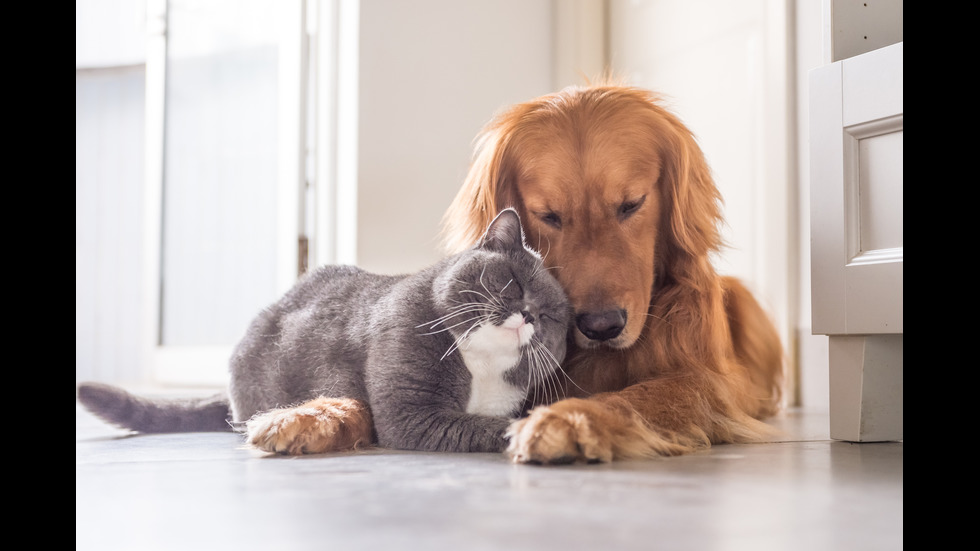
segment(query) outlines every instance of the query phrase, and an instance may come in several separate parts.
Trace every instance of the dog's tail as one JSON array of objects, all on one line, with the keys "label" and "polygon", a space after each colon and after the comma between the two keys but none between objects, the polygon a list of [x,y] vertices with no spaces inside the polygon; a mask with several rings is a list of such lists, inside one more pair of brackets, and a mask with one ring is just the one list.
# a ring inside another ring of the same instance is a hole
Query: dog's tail
[{"label": "dog's tail", "polygon": [[77,397],[80,403],[97,416],[106,421],[117,426],[143,433],[211,432],[232,430],[230,401],[224,393],[206,397],[171,399],[143,397],[132,394],[121,388],[101,383],[85,382],[77,386]]},{"label": "dog's tail", "polygon": [[744,389],[741,397],[746,403],[742,405],[744,410],[754,418],[761,419],[774,415],[781,409],[785,377],[784,368],[786,361],[778,332],[769,316],[748,289],[738,279],[727,277],[722,280],[725,290],[725,305],[729,320],[736,356],[746,371],[752,389]]}]

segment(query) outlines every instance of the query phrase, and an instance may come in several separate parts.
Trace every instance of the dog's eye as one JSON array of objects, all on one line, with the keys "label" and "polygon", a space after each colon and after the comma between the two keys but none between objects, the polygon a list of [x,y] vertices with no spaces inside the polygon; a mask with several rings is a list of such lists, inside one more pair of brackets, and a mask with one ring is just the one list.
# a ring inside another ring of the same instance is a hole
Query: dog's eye
[{"label": "dog's eye", "polygon": [[553,212],[548,212],[539,215],[539,217],[544,223],[557,229],[561,229],[562,223],[561,217],[557,214]]},{"label": "dog's eye", "polygon": [[637,199],[624,201],[620,206],[617,212],[617,215],[620,220],[625,220],[635,214],[643,204],[646,196],[645,195]]}]

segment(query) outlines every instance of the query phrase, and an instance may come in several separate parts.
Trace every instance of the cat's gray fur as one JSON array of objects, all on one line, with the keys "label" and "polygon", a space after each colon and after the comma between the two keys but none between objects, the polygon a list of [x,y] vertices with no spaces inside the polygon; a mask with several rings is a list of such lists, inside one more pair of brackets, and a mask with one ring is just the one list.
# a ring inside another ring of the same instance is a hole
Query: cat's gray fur
[{"label": "cat's gray fur", "polygon": [[[260,313],[232,354],[229,397],[163,401],[134,396],[112,386],[90,383],[79,385],[78,399],[90,410],[112,423],[141,432],[171,432],[225,430],[269,409],[295,405],[320,396],[357,399],[370,406],[378,445],[385,447],[437,451],[502,451],[507,444],[503,435],[512,417],[519,416],[531,392],[539,392],[565,355],[569,305],[557,281],[544,269],[540,257],[525,247],[518,213],[509,208],[497,216],[478,245],[413,275],[380,276],[349,266],[323,266],[304,277],[282,299]],[[522,392],[506,413],[467,413],[473,378],[458,347],[483,324],[499,325],[510,315],[521,312],[534,328],[531,343],[520,349],[520,360],[502,374],[505,381]]]}]

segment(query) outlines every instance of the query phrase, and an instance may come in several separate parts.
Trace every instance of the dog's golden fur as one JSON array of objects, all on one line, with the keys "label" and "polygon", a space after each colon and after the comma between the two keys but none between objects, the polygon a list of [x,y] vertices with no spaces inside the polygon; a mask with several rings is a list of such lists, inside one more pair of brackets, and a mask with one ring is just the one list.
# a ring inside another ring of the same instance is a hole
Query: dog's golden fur
[{"label": "dog's golden fur", "polygon": [[511,205],[522,215],[529,244],[538,247],[570,297],[578,321],[564,368],[573,382],[565,384],[567,399],[540,405],[510,428],[510,453],[517,462],[605,461],[622,457],[680,454],[716,443],[756,441],[771,435],[770,426],[758,421],[779,411],[784,357],[779,339],[770,319],[740,281],[717,274],[708,256],[720,248],[721,200],[705,158],[690,131],[649,91],[617,85],[597,85],[584,88],[570,88],[499,112],[480,135],[472,168],[444,220],[448,248],[457,250],[475,242],[496,212]]}]

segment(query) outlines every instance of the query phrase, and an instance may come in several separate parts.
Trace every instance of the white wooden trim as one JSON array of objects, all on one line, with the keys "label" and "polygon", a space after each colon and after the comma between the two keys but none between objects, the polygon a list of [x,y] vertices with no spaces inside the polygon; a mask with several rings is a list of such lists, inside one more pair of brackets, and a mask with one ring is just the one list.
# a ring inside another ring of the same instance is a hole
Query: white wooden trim
[{"label": "white wooden trim", "polygon": [[314,169],[310,176],[313,188],[312,219],[308,225],[310,232],[309,262],[311,267],[336,263],[336,194],[337,86],[337,56],[339,7],[337,2],[318,0],[310,3],[315,12],[310,15],[311,61],[310,65],[313,88],[312,97],[313,150]]},{"label": "white wooden trim", "polygon": [[305,39],[306,31],[304,0],[289,0],[277,3],[281,14],[281,22],[278,66],[279,102],[278,168],[277,229],[277,272],[276,283],[278,294],[284,293],[295,284],[298,275],[299,253],[298,237],[305,232],[302,226],[304,205],[302,199],[305,192],[306,131],[306,71],[307,63]]},{"label": "white wooden trim", "polygon": [[359,119],[359,52],[360,30],[360,0],[340,0],[337,18],[337,46],[336,147],[336,206],[334,212],[336,223],[336,264],[357,264],[358,207]]},{"label": "white wooden trim", "polygon": [[314,38],[312,71],[315,112],[312,117],[315,137],[314,166],[314,197],[310,258],[310,266],[329,264],[355,264],[357,260],[358,143],[358,88],[359,0],[326,1],[316,1],[315,22],[311,27]]},{"label": "white wooden trim", "polygon": [[164,155],[167,9],[167,0],[147,0],[147,24],[145,108],[145,175],[143,201],[143,305],[142,309],[143,361],[146,376],[153,382],[166,378],[165,369],[162,373],[157,354],[160,338],[161,293],[160,295],[162,198]]},{"label": "white wooden trim", "polygon": [[795,321],[798,317],[798,260],[795,247],[797,227],[791,222],[795,197],[792,184],[796,168],[793,154],[790,91],[790,50],[789,46],[790,10],[788,0],[766,0],[764,26],[765,39],[760,102],[756,109],[759,124],[764,128],[761,137],[762,142],[756,149],[763,176],[755,195],[759,204],[755,212],[761,213],[755,233],[756,241],[753,246],[757,253],[756,290],[765,289],[764,306],[771,314],[781,340],[786,347],[787,375],[786,388],[794,390],[789,395],[793,396],[799,383],[796,349]]},{"label": "white wooden trim", "polygon": [[863,264],[902,261],[903,257],[903,247],[870,250],[862,243],[861,232],[861,215],[859,207],[862,203],[861,198],[860,149],[861,141],[903,130],[903,113],[844,127],[843,141],[844,169],[843,182],[845,199],[844,203],[845,213],[845,238],[847,266],[854,266]]},{"label": "white wooden trim", "polygon": [[233,346],[156,346],[154,352],[156,368],[153,384],[164,386],[206,386],[225,387],[228,382],[228,365],[233,350]]}]

